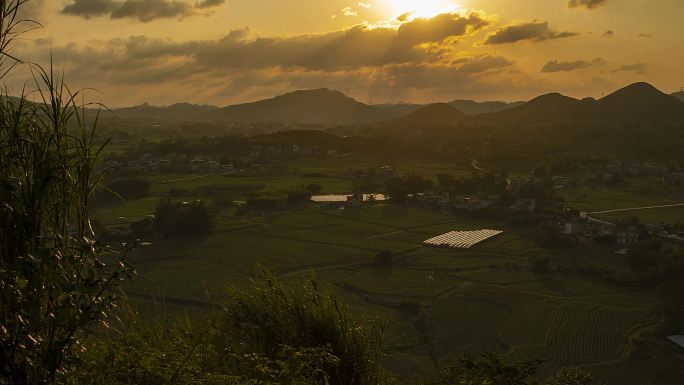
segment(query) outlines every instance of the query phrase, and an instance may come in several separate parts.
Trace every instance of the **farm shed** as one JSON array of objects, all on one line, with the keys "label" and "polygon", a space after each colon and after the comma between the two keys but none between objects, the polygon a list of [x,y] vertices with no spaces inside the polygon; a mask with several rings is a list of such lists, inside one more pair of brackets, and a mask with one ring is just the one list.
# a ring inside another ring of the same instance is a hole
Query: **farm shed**
[{"label": "farm shed", "polygon": [[684,349],[684,335],[676,335],[666,338],[669,340],[680,347],[680,348]]},{"label": "farm shed", "polygon": [[485,230],[465,231],[453,231],[428,239],[422,243],[429,246],[443,246],[460,249],[469,249],[478,244],[503,233],[504,232],[499,230],[483,229]]}]

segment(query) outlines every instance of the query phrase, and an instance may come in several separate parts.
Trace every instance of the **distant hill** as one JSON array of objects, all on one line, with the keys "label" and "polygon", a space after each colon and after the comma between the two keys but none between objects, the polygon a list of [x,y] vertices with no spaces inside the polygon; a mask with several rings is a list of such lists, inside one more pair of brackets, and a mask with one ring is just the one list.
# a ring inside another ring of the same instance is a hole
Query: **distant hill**
[{"label": "distant hill", "polygon": [[513,108],[495,113],[485,114],[475,118],[481,120],[499,123],[530,124],[544,124],[550,122],[561,122],[575,120],[581,109],[583,102],[579,100],[556,93],[552,93],[537,97],[528,102]]},{"label": "distant hill", "polygon": [[114,116],[123,119],[142,119],[163,121],[172,120],[178,122],[190,122],[207,121],[212,120],[212,113],[218,110],[219,107],[207,105],[198,105],[186,103],[180,103],[165,107],[153,106],[146,103],[138,106],[116,109],[113,112]]},{"label": "distant hill", "polygon": [[[451,102],[447,103],[465,115],[472,116],[488,113],[498,112],[522,105],[525,102],[518,102],[510,103],[495,101],[478,102],[471,100],[456,100]],[[396,118],[407,115],[420,109],[426,106],[425,104],[385,104],[373,105],[388,112],[388,118]]]},{"label": "distant hill", "polygon": [[307,124],[329,126],[362,125],[380,123],[403,124],[428,126],[458,123],[465,121],[498,124],[545,125],[555,123],[594,122],[619,123],[641,121],[663,121],[684,122],[684,92],[668,95],[646,83],[635,83],[598,100],[590,98],[581,100],[554,93],[540,96],[525,103],[487,102],[477,102],[470,100],[456,100],[451,102],[428,105],[412,104],[389,104],[367,105],[336,91],[327,89],[301,90],[264,100],[220,108],[215,106],[180,103],[165,107],[152,106],[148,104],[115,110],[111,115],[119,119],[150,121],[161,123],[248,123]]},{"label": "distant hill", "polygon": [[428,126],[441,125],[456,124],[464,122],[466,120],[467,116],[449,104],[443,103],[438,103],[429,105],[411,113],[395,121],[395,124],[404,125],[419,125]]},{"label": "distant hill", "polygon": [[684,103],[675,97],[664,93],[648,83],[635,83],[617,91],[591,104],[587,120],[596,120],[617,122],[622,121],[684,121]]},{"label": "distant hill", "polygon": [[456,100],[449,103],[449,104],[465,114],[471,116],[489,113],[494,113],[510,109],[524,104],[524,102],[519,102],[509,103],[497,101],[477,102],[470,100]]},{"label": "distant hill", "polygon": [[376,122],[382,120],[384,112],[379,108],[367,105],[344,95],[341,92],[325,89],[297,91],[265,100],[222,108],[215,113],[222,120],[236,122],[266,122],[289,123],[322,124],[347,124]]},{"label": "distant hill", "polygon": [[396,104],[376,104],[372,106],[381,109],[386,120],[391,120],[403,117],[421,109],[427,106],[424,104],[417,104],[400,103]]},{"label": "distant hill", "polygon": [[580,100],[555,93],[541,96],[517,107],[496,113],[488,114],[476,117],[475,121],[484,121],[492,123],[540,125],[554,123],[581,122],[606,122],[610,123],[666,121],[677,122],[684,122],[684,103],[673,96],[664,93],[647,83],[635,83],[617,91],[601,99],[597,100],[590,98]]}]

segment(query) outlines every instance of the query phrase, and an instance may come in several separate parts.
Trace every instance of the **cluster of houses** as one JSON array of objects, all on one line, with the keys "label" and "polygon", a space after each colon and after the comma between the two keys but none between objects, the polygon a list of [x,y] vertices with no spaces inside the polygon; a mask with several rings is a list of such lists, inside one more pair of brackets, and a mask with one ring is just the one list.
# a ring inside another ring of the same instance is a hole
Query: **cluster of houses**
[{"label": "cluster of houses", "polygon": [[[205,173],[214,172],[227,174],[237,172],[233,162],[222,162],[219,155],[211,154],[181,154],[171,153],[160,157],[149,154],[133,155],[118,155],[112,156],[102,162],[101,167],[108,170],[130,168],[144,174],[153,174],[169,172],[174,173],[190,173],[201,172]],[[294,144],[275,146],[267,146],[255,145],[234,156],[235,161],[243,165],[255,165],[266,158],[276,158],[283,155],[312,156],[322,156],[337,157],[341,155],[334,150],[323,150],[318,146],[302,146]]]},{"label": "cluster of houses", "polygon": [[593,243],[603,238],[613,237],[618,244],[623,245],[627,245],[635,243],[639,241],[646,230],[643,226],[637,224],[623,225],[619,225],[598,219],[592,217],[586,214],[576,214],[558,223],[561,234],[571,238],[577,242],[589,244]]},{"label": "cluster of houses", "polygon": [[101,166],[105,169],[112,170],[123,168],[133,168],[142,173],[155,174],[166,172],[181,173],[207,172],[226,173],[234,173],[235,169],[232,163],[223,163],[215,156],[203,154],[186,155],[182,154],[170,154],[164,157],[156,157],[149,154],[143,154],[138,157],[132,158],[110,158],[104,161]]},{"label": "cluster of houses", "polygon": [[323,149],[319,146],[306,146],[295,144],[287,144],[289,145],[273,146],[267,146],[257,145],[253,146],[238,159],[243,163],[249,163],[266,158],[276,158],[283,155],[294,156],[316,156],[339,157],[345,157],[350,154],[340,154],[336,149]]},{"label": "cluster of houses", "polygon": [[680,167],[675,167],[669,166],[663,163],[653,162],[627,161],[613,160],[606,164],[603,168],[604,179],[617,176],[639,177],[640,176],[653,176],[662,178],[663,185],[678,185],[684,183],[684,170]]},{"label": "cluster of houses", "polygon": [[338,194],[322,195],[315,195],[311,197],[311,201],[318,205],[319,207],[329,209],[352,208],[360,207],[365,204],[369,204],[387,201],[387,197],[383,194],[356,194],[342,195]]}]

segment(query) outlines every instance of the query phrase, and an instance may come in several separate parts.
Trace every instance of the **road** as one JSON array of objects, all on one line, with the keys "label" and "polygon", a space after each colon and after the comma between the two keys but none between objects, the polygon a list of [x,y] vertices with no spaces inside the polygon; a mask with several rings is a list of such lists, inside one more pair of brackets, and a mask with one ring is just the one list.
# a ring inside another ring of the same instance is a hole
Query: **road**
[{"label": "road", "polygon": [[608,210],[602,211],[590,212],[584,213],[590,215],[603,214],[634,211],[654,209],[668,208],[679,207],[684,207],[684,203],[679,203],[675,204],[662,205],[652,206],[637,207],[618,209]]}]

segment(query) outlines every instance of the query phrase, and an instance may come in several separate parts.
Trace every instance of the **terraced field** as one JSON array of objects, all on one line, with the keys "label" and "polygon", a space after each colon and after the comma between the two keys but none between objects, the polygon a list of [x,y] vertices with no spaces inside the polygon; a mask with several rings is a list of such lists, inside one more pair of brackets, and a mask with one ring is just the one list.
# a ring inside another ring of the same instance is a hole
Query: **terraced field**
[{"label": "terraced field", "polygon": [[[658,294],[651,290],[638,290],[601,284],[569,272],[588,264],[625,270],[626,262],[612,254],[613,250],[581,246],[565,250],[549,250],[538,247],[528,238],[526,229],[511,228],[506,222],[480,221],[419,208],[380,205],[351,210],[322,210],[310,206],[285,213],[247,218],[235,217],[235,209],[223,209],[217,219],[216,232],[210,236],[175,240],[155,240],[151,247],[138,249],[132,257],[139,275],[126,290],[141,309],[149,309],[157,297],[179,309],[201,309],[210,301],[221,302],[227,298],[226,287],[245,285],[256,268],[263,265],[287,282],[295,283],[313,271],[320,280],[338,291],[357,312],[388,321],[387,365],[398,373],[418,364],[433,363],[459,354],[492,351],[512,360],[546,357],[545,370],[564,365],[612,365],[629,362],[636,370],[657,371],[652,363],[633,363],[627,360],[629,340],[640,326],[658,323]],[[420,243],[432,236],[455,230],[463,231],[484,228],[500,228],[506,232],[467,251],[424,247]],[[105,225],[125,227],[130,222],[150,213],[162,195],[103,208],[96,214]],[[563,273],[536,274],[529,267],[529,257],[547,255],[554,265],[562,264],[568,269]],[[381,249],[394,252],[394,265],[390,268],[376,268],[372,262]],[[180,181],[179,187],[198,189],[203,182],[199,180]],[[609,381],[617,373],[607,369],[602,372]],[[176,182],[159,187],[160,195]],[[631,385],[630,379],[621,378],[621,384]]]}]

